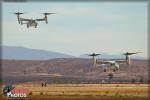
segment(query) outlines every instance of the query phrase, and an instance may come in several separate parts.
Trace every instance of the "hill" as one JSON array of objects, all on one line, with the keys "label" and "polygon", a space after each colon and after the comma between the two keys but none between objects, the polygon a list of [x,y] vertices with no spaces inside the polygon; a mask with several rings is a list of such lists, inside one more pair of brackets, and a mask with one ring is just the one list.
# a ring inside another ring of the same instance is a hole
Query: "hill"
[{"label": "hill", "polygon": [[61,53],[54,52],[50,51],[43,50],[33,49],[23,47],[9,46],[3,46],[1,47],[2,49],[2,59],[8,59],[23,60],[45,60],[57,58],[74,58],[74,56],[69,55]]},{"label": "hill", "polygon": [[46,80],[47,80],[48,83],[98,83],[102,82],[102,80],[108,81],[108,76],[109,74],[113,74],[113,79],[111,80],[112,82],[123,83],[127,83],[134,79],[137,81],[141,78],[139,77],[143,77],[145,83],[146,82],[148,81],[148,66],[149,61],[147,60],[132,60],[130,67],[125,64],[121,64],[120,67],[120,69],[116,72],[111,71],[103,72],[102,68],[98,68],[94,69],[92,67],[92,63],[90,59],[72,58],[55,58],[57,59],[45,60],[1,60],[2,64],[2,70],[3,82],[6,83],[13,83],[32,82],[40,82]]}]

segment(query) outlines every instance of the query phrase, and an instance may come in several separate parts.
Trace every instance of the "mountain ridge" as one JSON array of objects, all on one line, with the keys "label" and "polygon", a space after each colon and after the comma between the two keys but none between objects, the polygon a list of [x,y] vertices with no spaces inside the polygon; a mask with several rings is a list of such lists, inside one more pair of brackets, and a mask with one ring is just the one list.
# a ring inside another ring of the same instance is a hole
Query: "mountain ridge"
[{"label": "mountain ridge", "polygon": [[74,58],[74,56],[62,53],[59,53],[51,51],[46,50],[32,49],[24,47],[18,46],[1,46],[2,50],[2,59],[8,59],[23,60],[45,60],[57,58]]},{"label": "mountain ridge", "polygon": [[[79,56],[75,56],[63,53],[62,53],[51,51],[38,49],[28,48],[20,46],[7,46],[3,45],[5,46],[1,46],[2,50],[2,59],[7,59],[22,60],[46,60],[58,58],[84,58],[91,59],[91,57],[85,54]],[[96,57],[99,59],[108,59],[106,60],[113,59],[125,59],[125,56],[123,55],[107,54],[103,54],[99,56]],[[139,55],[137,55],[131,56],[131,59],[135,59],[146,60],[149,58],[138,56]]]}]

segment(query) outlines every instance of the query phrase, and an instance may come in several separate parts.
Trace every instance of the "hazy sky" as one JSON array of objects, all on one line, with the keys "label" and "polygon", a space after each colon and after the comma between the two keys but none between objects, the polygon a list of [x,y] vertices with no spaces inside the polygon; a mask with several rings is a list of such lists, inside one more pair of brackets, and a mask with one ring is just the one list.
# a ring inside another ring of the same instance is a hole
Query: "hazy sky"
[{"label": "hazy sky", "polygon": [[[147,28],[148,16],[147,11],[148,13],[148,4],[143,2],[92,2],[94,3],[88,2],[39,2],[35,3],[29,2],[27,3],[3,3],[2,8],[2,15],[3,19],[2,24],[3,31],[2,37],[2,41],[3,45],[16,46],[21,46],[30,48],[47,50],[69,54],[77,56],[82,54],[94,52],[98,53],[102,52],[115,53],[122,53],[128,51],[142,51],[142,56],[146,56],[148,51],[148,33]],[[48,16],[48,24],[45,24],[45,22],[39,22],[38,28],[29,27],[31,28],[26,28],[26,25],[19,25],[15,15],[11,13],[18,12],[18,11],[22,12],[26,12],[26,14],[20,16],[26,18],[43,18],[44,16],[39,13],[46,12],[52,12],[57,14]]]}]

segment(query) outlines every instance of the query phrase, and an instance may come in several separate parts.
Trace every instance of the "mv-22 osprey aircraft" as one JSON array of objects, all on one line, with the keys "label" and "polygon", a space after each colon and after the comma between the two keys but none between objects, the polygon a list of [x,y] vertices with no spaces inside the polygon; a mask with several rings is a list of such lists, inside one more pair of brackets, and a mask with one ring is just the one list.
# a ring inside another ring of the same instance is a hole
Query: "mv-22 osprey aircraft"
[{"label": "mv-22 osprey aircraft", "polygon": [[22,24],[26,24],[27,26],[27,28],[32,27],[33,27],[37,28],[38,22],[39,21],[45,21],[46,25],[48,22],[47,15],[56,14],[54,13],[41,13],[44,14],[44,18],[38,19],[28,19],[20,17],[21,14],[25,14],[24,13],[16,12],[18,13],[13,13],[17,15],[18,23],[22,25]]},{"label": "mv-22 osprey aircraft", "polygon": [[[114,71],[114,72],[118,70],[119,68],[119,64],[123,64],[124,63],[130,65],[130,56],[134,54],[140,53],[142,52],[138,52],[132,53],[127,52],[122,55],[125,55],[125,59],[123,60],[111,60],[113,61],[105,60],[97,60],[95,57],[99,55],[100,55],[102,54],[98,54],[92,53],[94,54],[90,54],[87,56],[92,56],[93,57],[92,60],[94,69],[95,67],[96,69],[98,63],[98,65],[102,65],[103,67],[104,72],[106,72],[107,67],[108,67]],[[106,65],[111,65],[109,66],[105,66]]]}]

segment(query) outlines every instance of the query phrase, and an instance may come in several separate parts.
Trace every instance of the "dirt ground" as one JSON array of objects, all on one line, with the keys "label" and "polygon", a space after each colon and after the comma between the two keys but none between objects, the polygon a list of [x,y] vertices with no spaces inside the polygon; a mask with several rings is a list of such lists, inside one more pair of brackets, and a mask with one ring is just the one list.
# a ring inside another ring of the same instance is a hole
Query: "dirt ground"
[{"label": "dirt ground", "polygon": [[[25,99],[30,100],[149,100],[149,85],[145,84],[124,84],[49,84],[45,87],[43,87],[39,84],[23,84],[19,85],[14,85],[16,89],[17,88],[21,88],[28,89],[29,91],[26,98],[23,99],[27,100]],[[9,99],[4,97],[3,97],[3,99]],[[10,98],[13,99],[18,99],[16,98]],[[19,98],[18,98],[19,100],[21,99]]]}]

